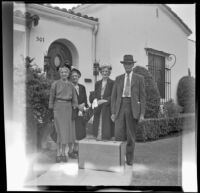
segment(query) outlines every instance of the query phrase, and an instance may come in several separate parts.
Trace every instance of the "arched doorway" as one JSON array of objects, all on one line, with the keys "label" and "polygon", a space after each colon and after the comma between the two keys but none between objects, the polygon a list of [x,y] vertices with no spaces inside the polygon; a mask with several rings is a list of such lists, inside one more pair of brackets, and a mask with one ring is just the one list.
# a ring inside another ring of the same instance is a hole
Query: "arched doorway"
[{"label": "arched doorway", "polygon": [[47,78],[51,79],[52,80],[56,80],[60,78],[59,72],[58,70],[59,66],[63,66],[66,61],[71,65],[73,64],[72,54],[68,46],[61,42],[57,41],[54,41],[50,46],[48,50],[49,64],[49,68],[47,72]]}]

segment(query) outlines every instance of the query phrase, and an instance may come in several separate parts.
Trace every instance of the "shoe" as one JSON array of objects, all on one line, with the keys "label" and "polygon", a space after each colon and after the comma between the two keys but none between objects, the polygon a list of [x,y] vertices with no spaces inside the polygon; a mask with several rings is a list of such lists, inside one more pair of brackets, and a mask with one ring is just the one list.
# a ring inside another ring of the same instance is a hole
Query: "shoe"
[{"label": "shoe", "polygon": [[78,155],[73,152],[69,153],[68,151],[68,156],[73,159],[77,159],[78,156],[76,156]]},{"label": "shoe", "polygon": [[56,163],[60,163],[62,161],[62,157],[60,156],[56,156]]},{"label": "shoe", "polygon": [[133,162],[127,162],[129,161],[125,162],[128,163],[126,164],[132,166],[133,164]]},{"label": "shoe", "polygon": [[78,151],[73,151],[74,155],[75,153],[78,158]]},{"label": "shoe", "polygon": [[62,157],[61,161],[63,162],[67,162],[68,160],[67,156],[65,154],[64,156],[60,156]]},{"label": "shoe", "polygon": [[98,141],[102,141],[102,138],[101,137],[97,137],[96,140]]}]

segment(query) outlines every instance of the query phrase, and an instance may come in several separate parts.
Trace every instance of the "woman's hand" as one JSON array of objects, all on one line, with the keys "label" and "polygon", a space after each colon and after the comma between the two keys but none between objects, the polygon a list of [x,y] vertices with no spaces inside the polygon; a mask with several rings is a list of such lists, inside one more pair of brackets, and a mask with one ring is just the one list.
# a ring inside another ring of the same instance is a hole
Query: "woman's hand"
[{"label": "woman's hand", "polygon": [[78,109],[81,111],[84,111],[85,103],[81,103],[83,104],[78,105]]},{"label": "woman's hand", "polygon": [[115,114],[112,114],[111,116],[111,120],[114,122],[116,118]]}]

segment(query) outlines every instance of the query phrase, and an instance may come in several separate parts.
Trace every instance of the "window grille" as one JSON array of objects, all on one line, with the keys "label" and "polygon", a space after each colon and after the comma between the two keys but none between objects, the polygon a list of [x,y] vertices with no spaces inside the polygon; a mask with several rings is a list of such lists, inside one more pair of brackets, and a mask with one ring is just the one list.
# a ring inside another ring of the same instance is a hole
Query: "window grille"
[{"label": "window grille", "polygon": [[155,50],[150,48],[146,48],[146,49],[148,56],[148,64],[147,66],[149,71],[152,75],[152,77],[157,85],[160,93],[161,99],[161,104],[162,104],[167,101],[171,98],[171,70],[168,66],[167,68],[166,61],[165,63],[167,56],[168,58],[170,54],[168,54],[164,52]]}]

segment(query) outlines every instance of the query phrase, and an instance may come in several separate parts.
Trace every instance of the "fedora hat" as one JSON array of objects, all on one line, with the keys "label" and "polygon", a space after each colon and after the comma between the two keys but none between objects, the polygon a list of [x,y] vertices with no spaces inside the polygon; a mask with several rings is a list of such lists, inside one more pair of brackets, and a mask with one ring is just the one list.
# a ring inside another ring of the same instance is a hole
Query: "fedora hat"
[{"label": "fedora hat", "polygon": [[124,60],[119,62],[123,64],[125,63],[129,63],[130,64],[135,63],[138,61],[134,61],[133,56],[134,55],[124,55],[123,59]]}]

